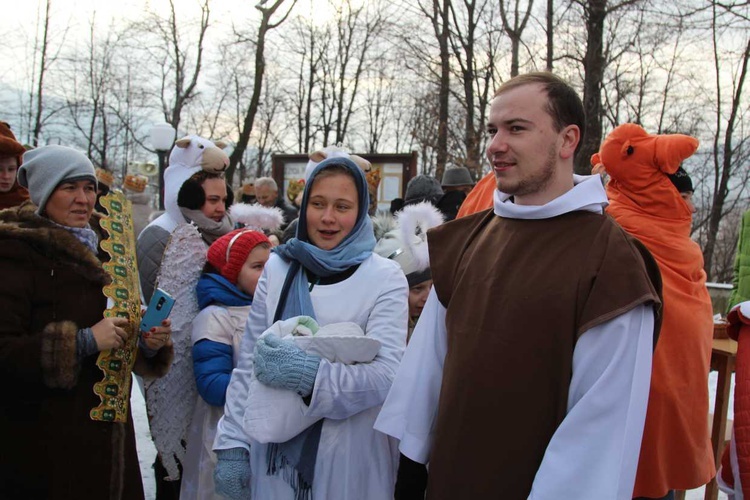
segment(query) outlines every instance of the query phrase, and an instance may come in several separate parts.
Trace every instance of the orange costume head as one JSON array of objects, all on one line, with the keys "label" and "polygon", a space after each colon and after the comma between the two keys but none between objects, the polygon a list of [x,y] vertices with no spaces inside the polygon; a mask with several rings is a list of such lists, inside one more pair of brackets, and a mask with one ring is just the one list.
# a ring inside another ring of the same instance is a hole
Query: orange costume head
[{"label": "orange costume head", "polygon": [[691,211],[667,176],[676,173],[683,161],[693,155],[698,147],[698,140],[690,136],[679,134],[652,135],[648,133],[639,125],[628,123],[616,127],[606,138],[600,147],[600,151],[592,156],[591,163],[595,173],[604,169],[611,179],[607,187],[608,197],[626,198],[618,200],[624,203],[636,205],[648,214],[669,219],[690,219]]}]

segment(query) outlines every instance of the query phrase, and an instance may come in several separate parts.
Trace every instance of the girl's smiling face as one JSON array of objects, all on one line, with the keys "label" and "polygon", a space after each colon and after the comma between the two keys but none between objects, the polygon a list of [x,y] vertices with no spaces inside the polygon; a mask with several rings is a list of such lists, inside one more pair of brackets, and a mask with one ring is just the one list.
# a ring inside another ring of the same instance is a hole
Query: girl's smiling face
[{"label": "girl's smiling face", "polygon": [[316,246],[324,250],[331,250],[338,246],[352,230],[356,223],[359,210],[359,200],[356,185],[351,175],[339,172],[318,177],[315,179],[307,202],[306,213],[307,230],[309,241]]}]

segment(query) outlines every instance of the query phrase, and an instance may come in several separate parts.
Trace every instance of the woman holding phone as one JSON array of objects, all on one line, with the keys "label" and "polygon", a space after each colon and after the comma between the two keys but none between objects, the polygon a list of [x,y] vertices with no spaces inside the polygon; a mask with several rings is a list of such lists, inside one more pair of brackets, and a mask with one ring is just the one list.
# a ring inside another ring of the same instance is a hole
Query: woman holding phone
[{"label": "woman holding phone", "polygon": [[[388,391],[405,347],[408,313],[408,285],[399,265],[372,252],[376,242],[368,213],[369,199],[365,175],[350,158],[336,157],[324,160],[313,170],[304,192],[296,237],[273,250],[258,284],[242,342],[239,362],[232,375],[226,397],[225,413],[219,424],[214,448],[218,461],[214,478],[217,491],[228,498],[280,499],[311,498],[332,500],[392,498],[399,453],[393,439],[373,430],[373,424]],[[369,338],[379,340],[380,350],[371,362],[348,365],[319,358],[272,334],[259,338],[274,322],[300,316],[313,317],[320,326],[343,322],[355,322]],[[261,384],[295,393],[306,406],[306,417],[320,420],[287,442],[262,444],[249,438],[244,427],[249,380],[253,372]]]},{"label": "woman holding phone", "polygon": [[[28,188],[32,202],[0,212],[0,307],[3,313],[0,329],[0,439],[3,449],[0,459],[0,497],[5,499],[28,498],[62,499],[86,498],[142,499],[144,495],[136,449],[132,418],[129,413],[127,423],[93,421],[88,412],[101,402],[92,388],[104,375],[96,363],[99,352],[123,346],[127,338],[127,318],[102,318],[108,302],[101,288],[111,280],[101,264],[107,257],[99,246],[102,235],[94,209],[96,197],[96,179],[93,165],[86,156],[76,150],[61,146],[45,146],[27,152],[18,175],[19,184]],[[168,370],[171,360],[170,322],[166,321],[141,336],[134,371],[145,376],[161,376]]]}]

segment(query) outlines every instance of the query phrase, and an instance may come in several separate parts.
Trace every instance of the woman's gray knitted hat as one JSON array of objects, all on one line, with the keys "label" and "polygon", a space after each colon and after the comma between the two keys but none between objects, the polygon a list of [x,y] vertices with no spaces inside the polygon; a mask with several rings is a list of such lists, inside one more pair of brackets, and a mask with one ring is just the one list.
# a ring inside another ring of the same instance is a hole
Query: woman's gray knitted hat
[{"label": "woman's gray knitted hat", "polygon": [[47,201],[58,185],[64,181],[81,180],[91,180],[96,184],[95,168],[92,163],[84,154],[77,150],[69,147],[57,145],[38,147],[23,154],[23,163],[18,171],[18,181],[20,185],[27,188],[32,202],[38,206],[36,213],[41,215],[44,211]]}]

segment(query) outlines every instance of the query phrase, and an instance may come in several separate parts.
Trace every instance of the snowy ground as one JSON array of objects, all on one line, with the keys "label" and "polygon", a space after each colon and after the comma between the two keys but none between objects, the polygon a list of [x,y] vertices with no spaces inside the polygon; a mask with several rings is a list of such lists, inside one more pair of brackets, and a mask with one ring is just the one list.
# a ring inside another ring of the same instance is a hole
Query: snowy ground
[{"label": "snowy ground", "polygon": [[142,388],[134,376],[133,383],[133,389],[131,395],[131,408],[135,426],[138,454],[144,486],[146,500],[151,500],[155,499],[155,486],[153,466],[156,454],[156,452],[151,438]]},{"label": "snowy ground", "polygon": [[[155,457],[155,450],[150,435],[143,396],[139,385],[134,381],[131,401],[138,448],[138,453],[144,485],[146,500],[153,500],[155,496],[155,485],[152,465]],[[716,390],[717,372],[711,372],[709,376],[710,411],[713,412],[715,394]],[[688,491],[686,496],[687,500],[702,500],[704,496],[704,488]],[[733,379],[728,414],[728,418],[733,419],[734,407],[734,381]],[[720,494],[719,499],[727,500],[727,495]]]}]

